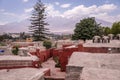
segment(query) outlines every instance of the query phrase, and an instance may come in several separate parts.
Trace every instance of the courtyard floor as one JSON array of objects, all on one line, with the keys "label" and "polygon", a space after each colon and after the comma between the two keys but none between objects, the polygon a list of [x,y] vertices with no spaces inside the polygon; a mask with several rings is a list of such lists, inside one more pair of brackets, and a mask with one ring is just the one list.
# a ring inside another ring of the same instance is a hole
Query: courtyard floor
[{"label": "courtyard floor", "polygon": [[47,62],[42,63],[42,67],[45,68],[50,68],[51,74],[52,75],[49,77],[54,78],[57,79],[55,78],[60,79],[64,79],[66,74],[65,72],[61,72],[60,68],[55,68],[55,63],[53,59],[54,58],[51,58],[46,61]]}]

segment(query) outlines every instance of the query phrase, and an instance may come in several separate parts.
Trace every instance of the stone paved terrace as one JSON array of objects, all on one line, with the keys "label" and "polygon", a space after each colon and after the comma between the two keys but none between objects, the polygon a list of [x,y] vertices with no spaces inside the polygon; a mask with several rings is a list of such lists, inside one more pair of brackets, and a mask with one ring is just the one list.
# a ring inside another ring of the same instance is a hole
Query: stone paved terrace
[{"label": "stone paved terrace", "polygon": [[0,80],[44,80],[44,77],[43,76],[45,71],[49,69],[47,68],[42,68],[38,69],[34,68],[22,68],[18,69],[9,69],[8,73],[6,69],[0,70]]},{"label": "stone paved terrace", "polygon": [[50,80],[52,79],[57,80],[61,79],[61,80],[65,79],[66,72],[65,74],[65,72],[61,72],[60,68],[55,68],[55,61],[54,63],[53,58],[51,58],[46,61],[47,62],[42,63],[42,67],[45,68],[50,68],[51,74],[51,76],[46,76],[50,78]]},{"label": "stone paved terrace", "polygon": [[120,70],[106,69],[102,69],[98,68],[100,69],[96,68],[84,68],[82,71],[81,77],[79,77],[79,80],[120,80]]},{"label": "stone paved terrace", "polygon": [[12,53],[10,47],[11,46],[0,46],[0,50],[4,50],[4,52],[2,53],[0,53],[0,55],[12,55]]}]

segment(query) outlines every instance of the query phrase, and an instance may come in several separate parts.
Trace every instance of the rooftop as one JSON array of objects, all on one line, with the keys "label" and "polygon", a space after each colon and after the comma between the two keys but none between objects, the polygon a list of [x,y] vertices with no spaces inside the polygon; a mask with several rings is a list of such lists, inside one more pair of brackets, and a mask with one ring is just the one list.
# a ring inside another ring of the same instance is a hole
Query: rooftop
[{"label": "rooftop", "polygon": [[[48,70],[48,68],[36,69],[38,68],[21,68],[19,69],[10,69],[7,73],[7,70],[6,69],[2,70],[0,70],[0,80],[37,80],[41,78],[43,77],[44,73],[44,71]],[[41,80],[42,80],[43,79],[41,79]]]},{"label": "rooftop", "polygon": [[71,57],[67,66],[72,66],[85,67],[89,67],[100,68],[104,68],[108,69],[106,68],[115,69],[120,69],[120,54],[107,54],[101,53],[103,54],[99,53],[93,54],[94,53],[90,54],[92,53],[82,52],[74,52]]},{"label": "rooftop", "polygon": [[116,70],[108,69],[102,69],[98,68],[100,69],[96,68],[83,68],[82,74],[81,75],[80,80],[120,80],[120,71]]},{"label": "rooftop", "polygon": [[56,68],[55,65],[56,64],[54,60],[52,59],[54,58],[51,58],[46,61],[47,62],[42,63],[42,67],[46,68],[50,68],[51,72],[51,76],[48,76],[54,79],[64,79],[66,74],[65,72],[61,72],[60,68]]}]

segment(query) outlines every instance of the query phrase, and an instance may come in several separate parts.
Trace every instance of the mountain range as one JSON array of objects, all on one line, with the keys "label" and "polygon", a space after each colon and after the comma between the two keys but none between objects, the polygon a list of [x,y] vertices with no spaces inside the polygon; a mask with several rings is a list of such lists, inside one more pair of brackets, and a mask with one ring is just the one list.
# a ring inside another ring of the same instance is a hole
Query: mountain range
[{"label": "mountain range", "polygon": [[[50,29],[50,32],[58,34],[62,34],[67,33],[65,34],[69,33],[73,33],[74,27],[75,29],[75,24],[79,22],[81,20],[78,18],[73,18],[69,19],[60,17],[54,17],[56,18],[52,17],[50,17],[45,21],[49,23],[50,24],[46,27]],[[25,20],[18,22],[9,23],[4,25],[0,25],[0,33],[6,32],[4,33],[12,33],[25,32],[29,32],[28,26],[30,26],[30,24],[29,20],[25,19],[27,20]],[[98,19],[96,19],[97,23],[101,23],[102,26],[107,26],[111,27],[112,25],[112,23],[102,20]]]}]

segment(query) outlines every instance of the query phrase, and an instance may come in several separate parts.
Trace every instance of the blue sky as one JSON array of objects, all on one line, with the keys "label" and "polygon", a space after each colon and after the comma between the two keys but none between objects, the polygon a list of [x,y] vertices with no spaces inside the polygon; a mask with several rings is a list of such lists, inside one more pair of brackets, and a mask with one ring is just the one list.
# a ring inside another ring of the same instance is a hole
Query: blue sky
[{"label": "blue sky", "polygon": [[[42,0],[42,1],[47,7],[46,11],[47,15],[47,20],[50,24],[49,26],[50,30],[54,32],[57,31],[70,31],[74,29],[74,25],[81,19],[85,17],[96,17],[98,20],[109,23],[112,23],[116,21],[120,21],[120,0]],[[26,21],[30,16],[33,9],[32,7],[33,7],[37,0],[0,0],[0,25],[5,25],[9,26],[9,24],[11,25],[13,23],[17,25],[18,21],[22,25],[24,20]],[[61,29],[57,30],[55,30],[59,27]],[[27,26],[29,25],[24,23],[25,26]],[[111,26],[111,24],[106,24],[109,26]],[[56,22],[56,21],[60,21],[61,23]],[[65,29],[63,29],[63,26],[65,26]],[[22,28],[24,27],[20,27]],[[103,24],[104,26],[104,23]]]}]

